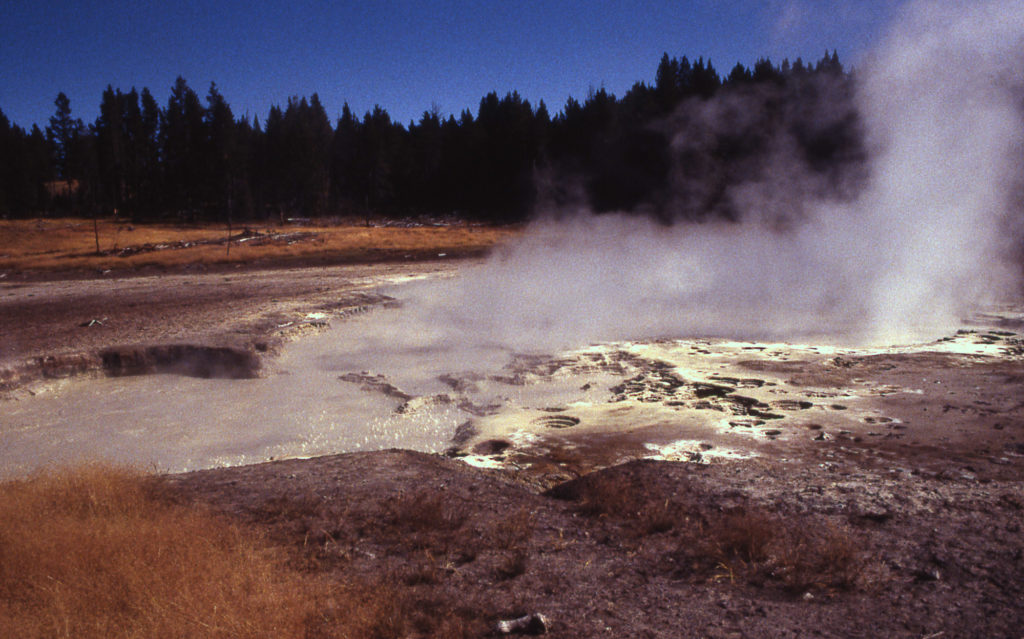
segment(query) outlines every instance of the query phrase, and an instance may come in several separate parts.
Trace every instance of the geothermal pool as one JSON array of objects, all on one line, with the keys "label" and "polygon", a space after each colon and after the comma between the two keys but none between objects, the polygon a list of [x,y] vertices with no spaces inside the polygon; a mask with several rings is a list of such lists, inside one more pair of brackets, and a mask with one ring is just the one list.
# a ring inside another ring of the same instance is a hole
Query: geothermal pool
[{"label": "geothermal pool", "polygon": [[[70,381],[39,395],[6,402],[0,421],[0,478],[15,477],[45,466],[97,460],[131,464],[166,472],[397,447],[436,452],[449,449],[458,431],[469,463],[498,465],[505,446],[531,447],[542,452],[553,440],[571,433],[577,439],[623,432],[637,433],[630,455],[696,461],[750,457],[772,450],[809,428],[841,433],[866,424],[891,434],[901,428],[900,420],[886,415],[879,398],[924,393],[925,382],[877,384],[868,379],[853,379],[846,387],[816,386],[813,376],[793,384],[794,377],[843,367],[844,358],[928,351],[970,359],[1021,358],[1021,337],[1012,331],[977,327],[935,342],[898,347],[862,348],[699,339],[612,342],[529,353],[437,326],[437,317],[400,304],[378,307],[362,315],[335,320],[329,330],[288,345],[280,357],[267,363],[264,377],[246,380],[202,379],[168,374]],[[406,296],[444,296],[441,282],[419,282],[381,290],[401,302]],[[1013,313],[982,317],[990,324]]]},{"label": "geothermal pool", "polygon": [[[281,356],[266,363],[264,376],[257,379],[205,379],[169,374],[64,381],[43,393],[6,402],[0,415],[0,477],[17,476],[44,466],[95,460],[134,464],[164,472],[261,462],[272,459],[399,447],[425,451],[444,451],[459,424],[494,407],[565,401],[559,382],[528,387],[497,382],[455,392],[452,374],[484,377],[497,374],[510,355],[503,347],[430,345],[396,338],[395,331],[416,332],[417,328],[396,320],[406,315],[402,308],[377,308],[365,314],[335,321],[328,331],[287,344]],[[384,287],[389,294],[400,296],[404,285]]]}]

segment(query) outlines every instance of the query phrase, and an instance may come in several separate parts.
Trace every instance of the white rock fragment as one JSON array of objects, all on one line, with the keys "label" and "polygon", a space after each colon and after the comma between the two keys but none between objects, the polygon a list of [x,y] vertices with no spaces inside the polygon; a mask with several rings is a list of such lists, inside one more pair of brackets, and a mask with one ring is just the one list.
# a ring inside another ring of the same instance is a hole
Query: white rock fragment
[{"label": "white rock fragment", "polygon": [[526,634],[533,635],[546,634],[549,622],[545,616],[541,613],[533,613],[516,619],[499,621],[497,625],[497,630],[502,634]]}]

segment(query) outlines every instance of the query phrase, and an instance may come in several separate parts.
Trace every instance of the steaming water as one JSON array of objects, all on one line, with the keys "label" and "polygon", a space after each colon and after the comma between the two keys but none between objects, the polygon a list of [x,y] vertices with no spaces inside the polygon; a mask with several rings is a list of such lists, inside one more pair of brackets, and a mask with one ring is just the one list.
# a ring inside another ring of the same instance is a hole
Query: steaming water
[{"label": "steaming water", "polygon": [[[437,378],[453,372],[479,378],[474,392],[460,394],[477,406],[553,405],[566,400],[577,389],[563,379],[532,387],[482,380],[508,362],[511,352],[499,346],[424,340],[433,332],[414,315],[401,308],[382,308],[337,323],[327,332],[290,344],[264,378],[247,380],[201,379],[168,374],[69,382],[58,390],[6,403],[0,416],[0,478],[19,475],[41,466],[95,460],[135,464],[171,472],[216,466],[255,463],[283,457],[298,457],[397,447],[433,452],[446,448],[457,426],[473,416],[469,411],[448,401],[453,387]],[[404,400],[339,378],[348,373],[384,374],[388,382],[414,398],[407,412],[398,412]],[[408,284],[386,292],[401,299]]]},{"label": "steaming water", "polygon": [[[59,390],[5,403],[0,418],[0,477],[18,476],[44,465],[101,460],[139,465],[164,472],[394,447],[436,452],[447,448],[458,425],[484,414],[500,414],[503,421],[525,426],[546,408],[570,406],[573,413],[598,415],[607,405],[611,388],[637,371],[577,366],[586,356],[623,352],[676,364],[681,375],[689,380],[720,369],[725,361],[761,356],[806,358],[884,352],[880,349],[854,350],[766,343],[764,355],[753,355],[750,342],[682,340],[650,344],[621,342],[595,345],[532,360],[541,363],[525,381],[510,365],[516,355],[511,348],[435,322],[437,307],[423,311],[422,299],[451,300],[450,281],[408,283],[382,291],[407,303],[403,308],[382,308],[334,323],[330,330],[289,345],[264,378],[248,380],[199,379],[171,374],[68,382]],[[967,339],[914,348],[994,356],[998,347]],[[714,344],[715,355],[693,356],[695,345]],[[391,388],[364,388],[366,380],[383,379]],[[636,427],[645,417],[636,412],[626,426]],[[548,362],[571,362],[543,372]],[[477,275],[471,272],[458,278],[472,283]]]},{"label": "steaming water", "polygon": [[[6,407],[0,439],[0,472],[6,475],[44,463],[98,459],[154,465],[160,471],[176,471],[219,465],[252,463],[283,456],[303,456],[396,446],[425,450],[436,450],[459,422],[458,411],[448,406],[431,407],[417,412],[414,427],[409,417],[393,414],[398,402],[338,380],[340,369],[317,364],[325,338],[320,335],[290,346],[273,368],[277,369],[266,378],[249,380],[210,380],[168,375],[102,379],[71,384],[61,391],[15,402]],[[358,330],[359,322],[351,322],[338,331]]]}]

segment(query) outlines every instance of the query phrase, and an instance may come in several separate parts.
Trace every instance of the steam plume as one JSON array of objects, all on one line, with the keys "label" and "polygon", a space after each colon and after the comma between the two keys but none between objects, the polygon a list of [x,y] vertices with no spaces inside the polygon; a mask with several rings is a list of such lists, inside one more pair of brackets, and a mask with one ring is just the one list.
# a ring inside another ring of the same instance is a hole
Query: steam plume
[{"label": "steam plume", "polygon": [[[456,328],[435,337],[463,340],[477,334],[513,348],[550,347],[617,339],[714,336],[791,340],[823,338],[847,342],[893,342],[941,336],[951,331],[968,308],[1007,292],[1014,281],[1007,257],[1014,239],[1006,233],[1011,197],[1021,173],[1022,141],[1021,87],[1024,77],[1024,5],[1017,1],[993,0],[977,3],[911,3],[857,77],[857,102],[869,154],[867,179],[854,197],[838,198],[797,186],[810,178],[779,142],[775,177],[731,195],[743,207],[741,223],[677,224],[668,228],[635,217],[583,215],[536,223],[520,242],[495,256],[485,267],[454,283],[440,302],[434,296],[419,303],[436,325]],[[780,224],[779,208],[800,212]]]}]

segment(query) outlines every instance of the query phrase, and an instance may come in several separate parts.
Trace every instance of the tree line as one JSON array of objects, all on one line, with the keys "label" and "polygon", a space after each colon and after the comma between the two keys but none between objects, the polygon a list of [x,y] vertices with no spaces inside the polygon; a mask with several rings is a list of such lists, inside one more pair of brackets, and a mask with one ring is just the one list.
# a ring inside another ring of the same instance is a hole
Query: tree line
[{"label": "tree line", "polygon": [[117,214],[137,220],[178,219],[186,221],[338,216],[395,217],[443,215],[494,223],[520,223],[539,207],[583,204],[594,210],[646,213],[666,220],[737,216],[736,187],[766,179],[785,139],[788,157],[816,176],[809,188],[842,189],[863,163],[858,123],[852,100],[853,73],[845,72],[834,51],[815,63],[760,60],[751,68],[738,64],[724,77],[707,60],[662,56],[652,84],[638,82],[619,98],[600,87],[581,100],[571,97],[554,116],[542,101],[534,106],[515,91],[484,95],[476,110],[444,116],[435,107],[404,127],[378,105],[358,118],[346,104],[333,124],[316,93],[271,108],[265,119],[237,117],[214,83],[202,98],[179,76],[165,105],[159,105],[148,89],[123,91],[109,86],[102,94],[98,118],[90,124],[75,118],[67,95],[59,93],[48,127],[21,129],[0,112],[0,216]]}]

